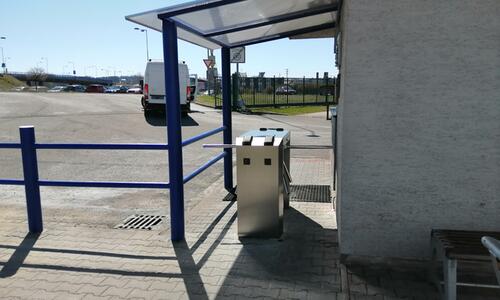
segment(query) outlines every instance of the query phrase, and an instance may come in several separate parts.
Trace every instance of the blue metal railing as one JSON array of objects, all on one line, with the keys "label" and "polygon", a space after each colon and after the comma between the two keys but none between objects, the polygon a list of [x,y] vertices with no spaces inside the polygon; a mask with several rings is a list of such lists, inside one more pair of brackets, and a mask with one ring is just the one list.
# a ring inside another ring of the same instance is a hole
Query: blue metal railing
[{"label": "blue metal railing", "polygon": [[9,149],[19,149],[21,148],[21,144],[19,143],[0,143],[0,148]]},{"label": "blue metal railing", "polygon": [[88,144],[66,143],[42,144],[35,144],[36,149],[50,149],[83,150],[168,150],[168,144],[140,144],[142,143],[134,144],[123,144],[119,143],[111,144]]},{"label": "blue metal railing", "polygon": [[215,134],[223,131],[226,130],[226,126],[222,126],[222,127],[217,128],[203,133],[183,141],[182,144],[183,147],[191,144],[198,141]]},{"label": "blue metal railing", "polygon": [[39,180],[39,186],[48,186],[71,187],[84,187],[107,188],[142,188],[165,189],[169,188],[169,182],[119,182],[85,181],[72,181],[50,180]]},{"label": "blue metal railing", "polygon": [[183,180],[184,184],[188,182],[199,174],[221,159],[226,156],[226,153],[224,152],[217,155],[211,159],[206,163],[202,165],[202,166],[195,170],[190,174],[184,177]]},{"label": "blue metal railing", "polygon": [[[25,186],[28,211],[28,220],[31,232],[38,232],[42,231],[41,211],[39,195],[39,185],[69,186],[120,187],[155,187],[168,188],[170,192],[170,205],[171,239],[175,241],[185,240],[184,214],[184,194],[183,185],[202,172],[219,160],[224,158],[224,186],[227,191],[234,194],[232,159],[233,153],[231,148],[226,148],[223,153],[216,156],[187,176],[183,175],[182,147],[188,145],[217,132],[223,131],[223,144],[230,144],[232,140],[231,99],[231,77],[230,50],[229,46],[223,46],[221,51],[222,63],[222,87],[223,93],[222,122],[223,128],[219,128],[182,141],[180,101],[174,99],[180,99],[179,87],[178,62],[177,24],[167,17],[162,17],[163,50],[165,66],[164,71],[165,97],[173,101],[166,101],[168,145],[158,144],[102,144],[35,144],[34,129],[21,128],[21,144],[11,143],[0,144],[0,148],[18,148],[22,150],[24,181],[13,179],[0,179],[0,184],[12,184]],[[168,150],[169,183],[138,183],[49,181],[39,181],[36,158],[36,149],[47,149],[96,149],[119,150]]]},{"label": "blue metal railing", "polygon": [[[0,179],[0,185],[24,185],[24,180],[16,179]],[[1,144],[0,147],[1,149]]]},{"label": "blue metal railing", "polygon": [[[35,131],[33,126],[24,126],[20,128],[20,143],[0,143],[0,149],[21,149],[24,179],[0,179],[0,185],[24,185],[25,189],[27,205],[29,232],[42,232],[43,228],[42,213],[39,186],[75,187],[114,188],[139,188],[170,189],[170,183],[166,182],[137,182],[91,181],[40,180],[38,176],[38,167],[36,150],[40,149],[75,150],[169,150],[169,144],[141,143],[134,144],[128,143],[99,144],[91,143],[84,144],[80,143],[35,143]],[[226,156],[226,152],[222,152],[183,178],[182,184],[185,184],[207,169],[221,159]],[[224,126],[205,132],[182,141],[182,147],[189,145],[208,137],[224,131],[227,127]]]}]

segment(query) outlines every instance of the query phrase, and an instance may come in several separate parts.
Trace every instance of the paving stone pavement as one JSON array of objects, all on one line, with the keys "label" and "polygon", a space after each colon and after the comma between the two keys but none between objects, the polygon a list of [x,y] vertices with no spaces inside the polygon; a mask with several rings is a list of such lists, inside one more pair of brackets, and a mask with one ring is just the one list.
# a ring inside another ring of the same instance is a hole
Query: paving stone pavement
[{"label": "paving stone pavement", "polygon": [[[427,281],[421,265],[395,264],[389,265],[370,260],[362,262],[348,262],[341,266],[339,258],[335,214],[330,203],[293,202],[285,214],[285,233],[281,239],[258,240],[254,239],[240,241],[237,236],[236,217],[236,203],[220,201],[224,195],[222,178],[198,195],[194,205],[186,213],[186,242],[170,242],[169,224],[164,224],[155,230],[121,230],[82,224],[58,223],[52,218],[45,225],[45,231],[39,235],[26,234],[27,226],[23,212],[2,207],[0,217],[3,221],[0,225],[0,299],[254,299],[373,299],[377,300],[400,299],[439,299],[438,293]],[[292,175],[296,184],[328,184],[328,182],[310,182],[320,174],[326,177],[329,172],[329,161],[308,159],[295,159]],[[498,299],[498,295],[474,291],[460,295],[460,299]],[[305,168],[307,163],[313,168]]]},{"label": "paving stone pavement", "polygon": [[[343,279],[347,283],[343,288],[349,299],[356,300],[360,299],[381,300],[409,299],[416,300],[423,300],[442,299],[442,297],[429,279],[429,271],[427,262],[396,259],[391,259],[358,258],[354,259],[347,259],[341,266]],[[470,282],[494,284],[496,283],[491,266],[488,261],[483,265],[477,265],[477,263],[473,263],[468,266],[463,268],[459,268],[459,276],[458,280],[461,282]],[[489,300],[500,299],[500,291],[497,289],[470,287],[458,287],[457,292],[457,299],[462,300]]]},{"label": "paving stone pavement", "polygon": [[26,234],[27,225],[22,216],[0,213],[4,221],[0,228],[0,298],[5,299],[239,299],[249,298],[276,299],[342,299],[338,261],[335,217],[330,203],[306,203],[294,202],[285,215],[285,233],[281,239],[259,240],[253,239],[242,241],[237,238],[236,217],[236,203],[220,201],[224,194],[221,179],[199,195],[199,203],[186,213],[186,242],[173,243],[169,240],[170,234],[167,224],[157,230],[146,231],[134,230],[123,230],[86,226],[82,224],[71,226],[67,223],[45,222],[45,231],[39,235]]}]

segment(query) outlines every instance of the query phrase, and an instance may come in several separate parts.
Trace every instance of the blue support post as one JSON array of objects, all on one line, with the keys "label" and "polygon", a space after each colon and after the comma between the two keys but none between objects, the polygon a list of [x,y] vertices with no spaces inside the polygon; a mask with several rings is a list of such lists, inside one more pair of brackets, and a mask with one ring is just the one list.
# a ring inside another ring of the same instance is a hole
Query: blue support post
[{"label": "blue support post", "polygon": [[43,230],[43,225],[41,205],[37,159],[35,144],[35,132],[33,126],[24,126],[20,128],[20,135],[22,159],[23,167],[25,190],[27,205],[27,210],[29,230],[30,233],[41,233]]},{"label": "blue support post", "polygon": [[167,19],[162,19],[163,46],[164,66],[165,80],[166,110],[169,153],[169,170],[170,192],[171,241],[178,241],[184,240],[185,236],[184,219],[184,202],[183,179],[182,139],[181,126],[181,115],[179,86],[177,30],[175,23]]},{"label": "blue support post", "polygon": [[[223,112],[223,125],[225,128],[223,135],[223,144],[232,144],[232,121],[231,117],[232,112],[231,105],[231,76],[230,53],[230,48],[224,46],[221,51],[222,63],[222,90],[223,106],[222,104]],[[232,158],[232,148],[225,148],[224,150],[226,154],[224,158],[224,182],[225,188],[229,193],[234,193]]]}]

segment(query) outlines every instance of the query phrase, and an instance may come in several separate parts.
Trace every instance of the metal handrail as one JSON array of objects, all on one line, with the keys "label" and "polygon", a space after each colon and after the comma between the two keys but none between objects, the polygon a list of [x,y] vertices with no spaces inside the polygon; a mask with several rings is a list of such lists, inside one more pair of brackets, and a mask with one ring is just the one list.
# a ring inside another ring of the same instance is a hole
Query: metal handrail
[{"label": "metal handrail", "polygon": [[0,143],[0,149],[19,149],[21,148],[21,144],[19,143]]},{"label": "metal handrail", "polygon": [[[168,150],[168,144],[156,143],[81,143],[36,143],[34,148],[48,150],[46,149],[89,150]],[[182,146],[186,146],[223,131],[227,128],[223,126],[218,128],[204,132],[200,134],[187,139],[182,142]],[[21,144],[19,143],[0,143],[0,149],[21,149]]]},{"label": "metal handrail", "polygon": [[306,150],[319,149],[317,150],[326,149],[334,149],[333,146],[334,145],[291,145],[285,148],[292,149],[299,149]]},{"label": "metal handrail", "polygon": [[205,132],[195,136],[183,141],[182,144],[183,147],[191,144],[198,141],[215,134],[223,131],[226,130],[226,126],[224,126],[211,130]]},{"label": "metal handrail", "polygon": [[0,185],[25,185],[24,180],[20,179],[0,179]]},{"label": "metal handrail", "polygon": [[[168,150],[168,144],[154,143],[107,143],[103,144],[93,143],[35,143],[35,149],[52,150],[56,149],[65,150]],[[60,181],[39,180],[40,185],[52,186],[75,187],[109,187],[124,188],[128,187],[133,188],[169,188],[169,183],[165,182],[104,182],[82,181]],[[212,130],[207,131],[183,141],[181,146],[186,146],[223,131],[227,128],[223,126]],[[186,182],[190,180],[223,157],[219,155],[214,163],[211,160],[189,175]],[[24,181],[20,179],[0,179],[0,185],[23,185]],[[21,143],[0,143],[0,149],[21,149]]]},{"label": "metal handrail", "polygon": [[290,173],[287,167],[285,162],[283,162],[283,166],[284,172],[285,173],[288,180],[288,182],[292,183],[290,182],[292,182],[292,178]]},{"label": "metal handrail", "polygon": [[199,174],[201,173],[215,163],[227,155],[227,153],[225,152],[223,152],[214,157],[194,171],[188,175],[183,178],[183,180],[184,184],[188,182]]},{"label": "metal handrail", "polygon": [[133,143],[135,144],[127,143],[114,143],[102,144],[90,143],[86,144],[82,143],[53,143],[49,144],[45,143],[36,143],[35,146],[36,149],[60,149],[83,150],[168,150],[168,144],[150,143]]},{"label": "metal handrail", "polygon": [[71,181],[49,180],[39,180],[38,182],[40,186],[47,186],[70,187],[84,187],[107,188],[144,188],[165,189],[169,188],[169,182],[117,182],[113,181],[111,182],[89,181]]},{"label": "metal handrail", "polygon": [[486,236],[485,236],[481,238],[481,240],[482,244],[487,248],[490,254],[490,256],[493,268],[497,279],[497,282],[500,286],[500,270],[499,266],[500,258],[500,241],[492,237]]}]

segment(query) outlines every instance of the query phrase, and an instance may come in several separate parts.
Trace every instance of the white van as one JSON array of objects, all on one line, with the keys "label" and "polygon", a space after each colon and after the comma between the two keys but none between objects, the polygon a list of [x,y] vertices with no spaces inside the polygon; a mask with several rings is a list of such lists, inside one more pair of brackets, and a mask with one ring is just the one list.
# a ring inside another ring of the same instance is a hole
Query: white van
[{"label": "white van", "polygon": [[[164,69],[164,65],[163,61],[150,61],[147,62],[143,84],[143,96],[141,102],[145,113],[147,114],[153,111],[161,111],[165,110],[165,92]],[[186,115],[190,110],[190,103],[193,99],[191,92],[190,81],[188,67],[185,63],[181,63],[178,65],[179,73],[179,86],[181,110],[182,115]]]}]

